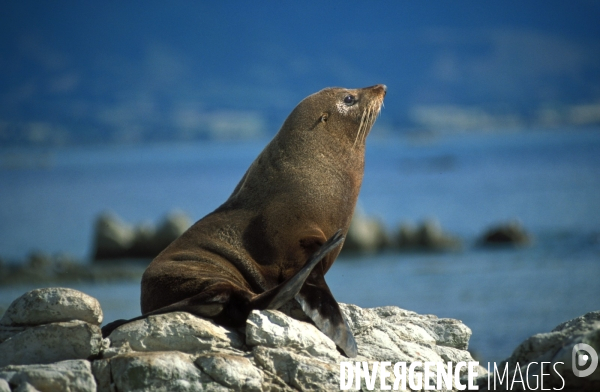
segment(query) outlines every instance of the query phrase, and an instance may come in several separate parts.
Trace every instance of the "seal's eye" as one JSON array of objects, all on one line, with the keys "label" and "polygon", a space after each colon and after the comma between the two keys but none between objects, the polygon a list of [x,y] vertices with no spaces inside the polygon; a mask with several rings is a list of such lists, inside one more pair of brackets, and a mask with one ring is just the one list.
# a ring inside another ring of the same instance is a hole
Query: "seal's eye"
[{"label": "seal's eye", "polygon": [[348,95],[346,96],[345,96],[344,100],[343,100],[345,104],[349,105],[349,106],[354,104],[356,102],[356,98],[352,95]]}]

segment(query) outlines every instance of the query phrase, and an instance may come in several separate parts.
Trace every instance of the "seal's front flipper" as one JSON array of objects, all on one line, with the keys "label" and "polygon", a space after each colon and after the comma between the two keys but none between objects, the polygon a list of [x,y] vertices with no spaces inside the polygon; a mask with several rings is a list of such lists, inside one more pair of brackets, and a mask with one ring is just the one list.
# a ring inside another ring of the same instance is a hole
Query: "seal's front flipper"
[{"label": "seal's front flipper", "polygon": [[344,238],[340,229],[335,234],[324,243],[309,259],[303,268],[292,277],[274,288],[259,295],[252,300],[252,308],[257,309],[277,309],[293,298],[300,290],[316,265],[326,256],[343,242]]},{"label": "seal's front flipper", "polygon": [[322,274],[314,273],[309,281],[306,282],[300,291],[295,297],[301,306],[306,315],[310,317],[318,328],[339,346],[349,358],[354,358],[358,355],[357,345],[353,335],[346,321],[343,317],[341,311],[337,302],[331,293],[326,283]]},{"label": "seal's front flipper", "polygon": [[139,316],[132,319],[119,319],[107,324],[101,328],[102,333],[102,337],[105,338],[109,336],[113,331],[122,325],[141,319],[147,317],[145,316]]}]

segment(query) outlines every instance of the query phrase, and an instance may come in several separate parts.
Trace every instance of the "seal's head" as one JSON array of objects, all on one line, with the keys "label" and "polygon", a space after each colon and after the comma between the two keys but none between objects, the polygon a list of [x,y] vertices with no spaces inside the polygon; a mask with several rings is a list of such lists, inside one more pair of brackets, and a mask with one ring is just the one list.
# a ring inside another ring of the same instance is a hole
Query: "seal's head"
[{"label": "seal's head", "polygon": [[[309,96],[299,103],[285,122],[289,124],[311,124],[311,131],[323,131],[334,132],[339,140],[345,140],[353,146],[364,146],[365,140],[381,109],[386,92],[386,85],[379,84],[374,86],[358,89],[334,88],[327,88]],[[288,128],[285,123],[282,128]]]}]

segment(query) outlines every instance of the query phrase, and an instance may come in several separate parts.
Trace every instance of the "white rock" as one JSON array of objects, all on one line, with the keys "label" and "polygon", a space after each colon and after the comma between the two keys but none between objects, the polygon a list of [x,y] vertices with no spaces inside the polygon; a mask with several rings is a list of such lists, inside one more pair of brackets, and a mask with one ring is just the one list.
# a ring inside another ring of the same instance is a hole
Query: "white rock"
[{"label": "white rock", "polygon": [[382,322],[380,316],[372,309],[364,309],[352,304],[346,304],[340,303],[339,306],[347,321],[352,331],[356,335],[367,333]]},{"label": "white rock", "polygon": [[338,363],[334,361],[325,361],[281,348],[271,348],[262,346],[258,346],[253,349],[255,361],[263,368],[269,372],[274,373],[290,386],[302,390],[326,391],[329,390],[339,390],[340,383],[339,378],[339,372],[340,368]]},{"label": "white rock", "polygon": [[263,377],[262,371],[256,368],[250,360],[244,357],[222,354],[209,355],[202,355],[195,360],[195,364],[205,373],[220,384],[235,390],[254,391],[262,391]]},{"label": "white rock", "polygon": [[0,344],[0,367],[10,365],[45,364],[70,359],[85,359],[99,354],[103,347],[103,341],[100,328],[82,321],[65,322],[48,324],[30,328],[20,333],[14,335]]},{"label": "white rock", "polygon": [[179,352],[146,352],[144,353],[131,353],[119,355],[107,360],[110,368],[110,375],[115,390],[124,392],[143,391],[185,392],[206,391],[210,390],[217,391],[228,391],[229,389],[215,382],[211,378],[200,371],[194,364],[190,355]]},{"label": "white rock", "polygon": [[0,343],[4,342],[6,340],[14,335],[15,335],[26,330],[28,328],[26,327],[16,327],[0,325]]},{"label": "white rock", "polygon": [[440,319],[433,315],[422,315],[391,306],[374,308],[374,310],[383,322],[396,326],[395,331],[405,339],[411,341],[422,343],[432,343],[431,338],[436,345],[452,347],[464,350],[468,349],[468,342],[472,333],[470,329],[459,320],[451,319]]},{"label": "white rock", "polygon": [[5,379],[0,378],[0,392],[11,392],[11,389],[8,383]]},{"label": "white rock", "polygon": [[8,308],[0,321],[0,325],[11,326],[21,326],[19,325],[31,326],[63,321],[80,320],[99,326],[102,321],[103,317],[99,302],[94,298],[77,290],[66,288],[44,288],[30,291],[13,301]]},{"label": "white rock", "polygon": [[[278,311],[252,311],[246,326],[246,344],[252,347],[252,353],[247,352],[237,331],[220,327],[211,322],[185,313],[174,313],[151,317],[120,327],[111,334],[112,348],[104,353],[106,359],[95,361],[93,366],[99,391],[110,391],[112,379],[117,390],[142,390],[150,385],[157,390],[221,390],[288,390],[292,389],[311,390],[339,390],[340,362],[349,360],[337,351],[335,344],[312,324],[294,319]],[[442,345],[457,340],[447,338],[439,331],[445,327],[456,329],[460,322],[452,323],[429,316],[420,316],[415,313],[392,307],[367,309],[341,304],[342,308],[357,339],[359,350],[357,361],[367,361],[372,368],[373,361],[412,362],[416,360],[424,362],[470,361],[472,356],[466,351]],[[162,382],[174,374],[188,382],[180,384],[166,384]],[[458,329],[466,334],[460,339],[468,339],[469,330]],[[432,378],[437,375],[432,368]],[[179,352],[167,352],[170,348]],[[190,361],[197,367],[191,368]],[[176,365],[178,370],[170,368]]]},{"label": "white rock", "polygon": [[330,358],[334,360],[339,358],[340,356],[336,349],[335,343],[313,325],[308,323],[296,320],[276,310],[266,310],[262,311],[254,310],[247,319],[246,330],[246,343],[253,346],[260,345],[270,347],[282,347],[304,351],[313,356]]},{"label": "white rock", "polygon": [[32,390],[29,388],[36,388],[33,390],[46,391],[96,392],[96,383],[92,374],[90,362],[85,360],[68,360],[46,365],[32,365],[8,366],[4,368],[0,368],[0,391],[2,391],[2,379],[25,390]]},{"label": "white rock", "polygon": [[[334,343],[311,323],[290,317],[279,311],[253,311],[247,321],[245,330],[224,328],[211,321],[183,312],[177,312],[153,316],[123,325],[115,330],[108,339],[102,339],[99,327],[82,321],[57,322],[31,327],[15,326],[14,320],[32,320],[35,307],[19,305],[25,309],[6,318],[8,324],[0,327],[0,365],[13,364],[50,363],[66,359],[90,359],[83,380],[89,379],[92,371],[96,382],[93,389],[76,389],[68,384],[67,370],[55,369],[60,364],[78,361],[66,361],[48,365],[10,366],[0,370],[2,377],[22,391],[71,390],[126,391],[211,391],[244,390],[250,391],[339,390],[340,361],[350,361],[338,351]],[[394,307],[363,309],[353,305],[339,304],[357,341],[359,356],[351,361],[366,362],[371,369],[376,361],[405,362],[409,364],[415,361],[447,362],[472,361],[470,354],[465,350],[471,331],[459,321],[421,315]],[[54,289],[54,297],[73,297],[72,293]],[[364,377],[360,385],[368,390]],[[29,295],[33,298],[46,298],[39,295]],[[432,369],[432,378],[436,377],[436,369]],[[391,374],[389,384],[395,380]],[[103,358],[94,360],[100,353]]]},{"label": "white rock", "polygon": [[217,325],[211,321],[183,312],[175,312],[151,316],[147,318],[122,325],[110,334],[111,347],[105,351],[104,356],[109,357],[126,352],[135,351],[139,352],[156,351],[179,351],[187,353],[197,353],[211,350],[232,348],[239,349],[243,346],[243,337],[233,330]]},{"label": "white rock", "polygon": [[[511,378],[518,363],[521,368],[525,368],[531,362],[534,374],[538,374],[542,371],[550,376],[545,376],[544,387],[559,389],[564,385],[571,390],[600,390],[600,365],[596,370],[586,377],[575,377],[573,370],[573,349],[576,344],[588,344],[596,353],[600,353],[600,311],[595,311],[566,322],[558,326],[551,332],[533,335],[520,344],[509,358],[499,366],[503,369],[508,364],[509,374]],[[589,368],[589,362],[587,366],[577,367],[580,371]],[[541,362],[548,362],[541,369]]]},{"label": "white rock", "polygon": [[112,381],[109,360],[102,359],[98,359],[93,361],[91,365],[93,374],[97,384],[97,392],[114,392],[114,388],[111,388]]}]

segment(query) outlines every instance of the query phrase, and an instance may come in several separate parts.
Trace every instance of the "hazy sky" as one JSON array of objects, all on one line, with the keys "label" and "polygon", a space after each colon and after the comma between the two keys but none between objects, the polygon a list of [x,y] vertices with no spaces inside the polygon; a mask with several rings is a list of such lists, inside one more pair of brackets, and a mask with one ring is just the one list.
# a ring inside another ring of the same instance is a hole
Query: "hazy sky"
[{"label": "hazy sky", "polygon": [[173,135],[193,138],[198,129],[248,133],[274,132],[299,99],[328,86],[361,87],[378,83],[388,84],[385,123],[394,128],[431,120],[449,121],[438,109],[480,118],[529,120],[562,115],[561,106],[600,104],[600,2],[592,1],[476,1],[320,2],[160,2],[156,1],[106,2],[57,1],[49,2],[20,1],[3,4],[0,25],[0,143],[12,143],[21,138],[41,142],[80,140],[134,140]]}]

